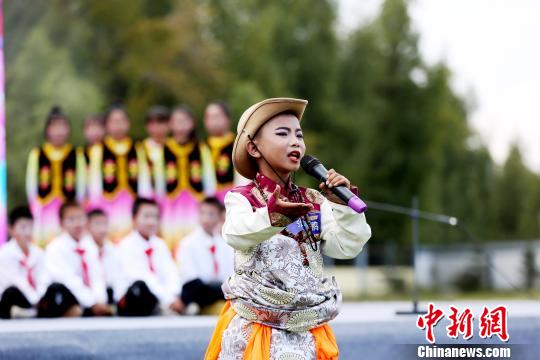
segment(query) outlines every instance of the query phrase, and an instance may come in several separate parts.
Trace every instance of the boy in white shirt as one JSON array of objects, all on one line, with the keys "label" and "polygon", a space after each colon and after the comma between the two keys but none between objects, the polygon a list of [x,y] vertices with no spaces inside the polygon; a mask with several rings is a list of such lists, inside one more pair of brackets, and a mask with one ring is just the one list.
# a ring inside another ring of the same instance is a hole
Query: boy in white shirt
[{"label": "boy in white shirt", "polygon": [[121,273],[117,278],[114,290],[115,299],[118,303],[118,315],[127,316],[148,316],[156,312],[159,308],[179,313],[183,310],[179,297],[180,285],[176,266],[168,248],[162,239],[156,236],[159,228],[160,213],[157,203],[153,200],[141,198],[136,198],[132,211],[134,230],[118,244],[118,251]]},{"label": "boy in white shirt", "polygon": [[10,232],[11,240],[0,248],[0,318],[6,319],[11,318],[11,312],[13,307],[29,309],[36,305],[45,292],[50,282],[44,270],[43,263],[43,255],[41,250],[36,246],[32,244],[33,218],[28,207],[20,207],[13,210],[9,216]]},{"label": "boy in white shirt", "polygon": [[47,269],[53,281],[63,284],[75,298],[80,306],[84,316],[104,316],[111,315],[111,311],[107,303],[107,295],[102,266],[99,260],[97,247],[89,236],[85,235],[87,220],[86,213],[80,205],[74,202],[67,202],[60,207],[60,220],[63,232],[48,245],[45,252]]},{"label": "boy in white shirt", "polygon": [[99,209],[94,209],[87,213],[88,221],[88,232],[90,236],[94,241],[98,249],[98,256],[104,272],[104,277],[107,290],[107,294],[108,304],[114,304],[113,295],[114,276],[120,271],[116,252],[116,246],[112,242],[108,240],[109,226],[109,221],[103,210]]},{"label": "boy in white shirt", "polygon": [[77,304],[73,297],[69,298],[69,292],[63,285],[56,283],[52,284],[46,270],[43,251],[38,247],[32,244],[33,226],[33,217],[29,208],[25,206],[21,206],[12,210],[9,216],[9,228],[11,240],[0,248],[0,299],[0,318],[9,319],[15,313],[22,317],[34,316],[45,317],[68,316],[73,313],[73,307]]},{"label": "boy in white shirt", "polygon": [[224,218],[224,206],[216,197],[208,197],[199,204],[199,219],[200,225],[182,241],[176,255],[179,267],[182,286],[181,299],[185,306],[195,303],[200,308],[210,305],[220,300],[224,300],[224,296],[220,286],[234,272],[234,250],[222,239],[221,230]]}]

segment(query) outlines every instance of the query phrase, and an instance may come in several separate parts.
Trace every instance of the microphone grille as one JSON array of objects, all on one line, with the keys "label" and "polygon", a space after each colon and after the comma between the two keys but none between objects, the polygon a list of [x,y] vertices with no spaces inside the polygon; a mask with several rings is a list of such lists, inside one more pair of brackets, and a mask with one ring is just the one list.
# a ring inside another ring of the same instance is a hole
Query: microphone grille
[{"label": "microphone grille", "polygon": [[305,155],[301,160],[300,164],[302,168],[306,173],[310,174],[313,167],[321,163],[320,162],[320,161],[316,158],[310,155]]}]

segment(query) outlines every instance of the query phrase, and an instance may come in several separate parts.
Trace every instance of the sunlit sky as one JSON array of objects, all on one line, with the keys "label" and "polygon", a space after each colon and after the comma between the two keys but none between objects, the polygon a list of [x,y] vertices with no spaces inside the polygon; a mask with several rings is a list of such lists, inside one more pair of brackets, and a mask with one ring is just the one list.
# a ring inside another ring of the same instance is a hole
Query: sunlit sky
[{"label": "sunlit sky", "polygon": [[[501,164],[506,158],[509,147],[513,142],[518,141],[526,162],[534,170],[540,174],[540,0],[412,0],[410,14],[413,20],[413,25],[420,35],[420,50],[429,65],[443,60],[454,72],[453,87],[458,93],[470,98],[475,105],[470,117],[471,124],[488,147],[495,161]],[[382,0],[339,0],[339,28],[344,34],[378,13]]]}]

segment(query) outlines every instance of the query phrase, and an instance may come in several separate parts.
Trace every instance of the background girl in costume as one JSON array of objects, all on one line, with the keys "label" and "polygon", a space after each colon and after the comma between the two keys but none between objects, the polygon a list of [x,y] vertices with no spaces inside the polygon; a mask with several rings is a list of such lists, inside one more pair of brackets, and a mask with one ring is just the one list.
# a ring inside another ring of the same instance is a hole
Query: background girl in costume
[{"label": "background girl in costume", "polygon": [[[95,114],[85,117],[84,124],[83,133],[85,141],[84,149],[85,163],[85,169],[86,173],[89,174],[90,153],[93,146],[99,144],[101,144],[105,136],[105,126],[104,119],[103,115],[99,114]],[[83,204],[82,205],[86,208],[88,207],[87,193],[86,192]],[[88,175],[86,179],[87,182]]]},{"label": "background girl in costume", "polygon": [[[166,107],[157,105],[150,108],[146,116],[146,130],[149,136],[143,140],[143,145],[151,176],[152,184],[155,194],[163,194],[164,190],[163,188],[165,172],[164,173],[163,150],[170,131],[169,124],[170,112]],[[159,202],[160,198],[156,196],[155,200]]]},{"label": "background girl in costume", "polygon": [[195,129],[196,128],[195,119],[191,111],[186,106],[180,106],[171,113],[170,124],[172,136],[167,140],[163,153],[163,158],[165,173],[163,186],[156,184],[156,190],[164,189],[156,195],[162,209],[162,236],[171,249],[175,248],[181,239],[198,225],[198,203],[206,196],[214,194],[215,190],[215,181],[213,164],[210,152],[206,144],[198,140]]},{"label": "background girl in costume", "polygon": [[84,128],[83,130],[85,142],[85,148],[88,150],[91,146],[102,142],[105,136],[105,128],[103,115],[99,114],[94,114],[86,117],[84,121]]},{"label": "background girl in costume", "polygon": [[100,208],[106,212],[110,220],[110,237],[112,241],[117,242],[131,230],[132,220],[131,212],[134,199],[137,195],[151,197],[151,188],[149,171],[142,144],[136,143],[128,134],[130,127],[130,120],[124,108],[118,105],[113,105],[105,115],[105,124],[107,135],[102,143],[92,146],[89,152],[88,203],[88,209]]},{"label": "background girl in costume", "polygon": [[60,233],[59,209],[64,201],[83,201],[85,189],[85,166],[84,151],[79,148],[75,148],[68,142],[70,134],[70,123],[59,107],[55,106],[51,110],[46,119],[45,132],[45,143],[39,147],[34,149],[30,152],[27,164],[26,183],[27,198],[34,217],[34,236],[38,244],[43,245]]},{"label": "background girl in costume", "polygon": [[206,108],[204,116],[204,125],[208,135],[206,142],[211,152],[213,163],[215,170],[216,191],[215,196],[221,201],[223,201],[225,194],[235,186],[241,183],[246,183],[247,181],[235,171],[232,162],[232,152],[235,135],[230,129],[230,111],[227,103],[221,101],[217,101],[209,104]]}]

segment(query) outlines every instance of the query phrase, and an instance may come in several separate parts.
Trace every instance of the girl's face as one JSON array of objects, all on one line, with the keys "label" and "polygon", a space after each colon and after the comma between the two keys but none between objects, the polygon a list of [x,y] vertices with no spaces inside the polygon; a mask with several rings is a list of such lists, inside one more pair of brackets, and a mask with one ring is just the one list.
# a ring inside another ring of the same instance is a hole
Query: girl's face
[{"label": "girl's face", "polygon": [[305,145],[302,131],[299,120],[296,116],[288,114],[284,114],[275,117],[264,124],[259,130],[254,140],[258,150],[250,142],[248,145],[248,153],[255,158],[259,166],[259,171],[272,178],[273,172],[262,158],[262,155],[279,174],[285,179],[290,173],[298,170],[300,166],[300,161],[305,153]]},{"label": "girl's face", "polygon": [[226,115],[223,110],[219,105],[215,104],[210,104],[206,109],[204,119],[204,124],[207,131],[210,136],[221,136],[227,134],[230,130],[230,119]]},{"label": "girl's face", "polygon": [[100,123],[96,121],[89,121],[84,128],[84,136],[88,144],[91,145],[98,143],[102,141],[105,134],[105,129],[102,123]]},{"label": "girl's face", "polygon": [[66,120],[62,118],[59,118],[52,121],[48,126],[46,132],[47,140],[55,146],[62,146],[66,144],[68,140],[70,132],[69,126]]},{"label": "girl's face", "polygon": [[169,125],[167,121],[161,121],[156,119],[152,119],[146,124],[146,129],[150,137],[156,141],[156,142],[160,143],[165,141],[169,132]]},{"label": "girl's face", "polygon": [[189,115],[182,111],[174,111],[171,116],[170,121],[171,132],[176,139],[183,139],[186,141],[188,140],[190,135],[195,128],[195,124],[193,119]]},{"label": "girl's face", "polygon": [[111,112],[106,120],[106,130],[109,135],[116,139],[121,139],[125,138],[128,134],[130,127],[130,121],[126,113],[122,110],[117,109]]}]

